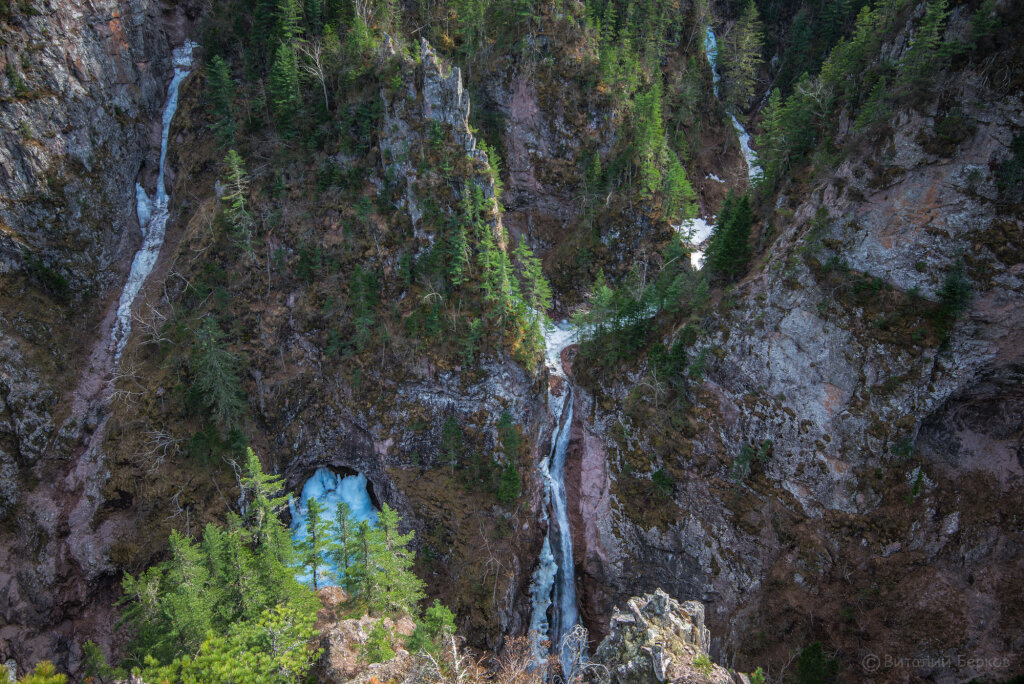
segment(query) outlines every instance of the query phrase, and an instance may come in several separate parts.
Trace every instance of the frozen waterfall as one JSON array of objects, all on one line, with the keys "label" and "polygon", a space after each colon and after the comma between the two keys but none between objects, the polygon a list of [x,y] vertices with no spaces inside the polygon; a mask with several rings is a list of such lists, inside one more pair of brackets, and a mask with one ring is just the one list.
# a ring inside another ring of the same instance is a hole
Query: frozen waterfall
[{"label": "frozen waterfall", "polygon": [[[762,177],[763,172],[758,162],[757,156],[750,145],[750,136],[733,113],[728,113],[733,126],[737,133],[741,150],[748,166],[748,180],[752,183]],[[720,76],[717,69],[717,58],[718,52],[716,35],[709,26],[706,30],[704,44],[705,52],[713,74],[713,87],[715,96],[719,97],[719,86]]]},{"label": "frozen waterfall", "polygon": [[170,125],[178,106],[178,93],[180,85],[190,72],[192,61],[192,53],[197,44],[187,40],[183,46],[174,50],[172,54],[174,75],[168,87],[168,94],[162,118],[161,150],[155,197],[151,198],[139,183],[136,188],[137,213],[143,236],[143,242],[133,260],[128,278],[120,297],[117,312],[117,317],[112,330],[112,339],[115,345],[115,358],[120,358],[128,339],[131,328],[132,307],[138,294],[157,261],[164,238],[169,212],[169,198],[166,190],[164,177]]},{"label": "frozen waterfall", "polygon": [[[307,533],[306,526],[309,499],[316,500],[325,507],[323,515],[327,523],[333,527],[336,518],[338,503],[347,503],[353,519],[357,522],[365,521],[375,525],[377,521],[377,512],[370,497],[367,486],[367,478],[362,474],[342,476],[325,467],[321,467],[306,481],[298,500],[292,499],[289,504],[292,521],[291,527],[293,539],[297,542],[305,539]],[[337,567],[330,565],[319,583],[321,586],[331,586],[338,571]],[[311,583],[312,579],[306,572],[297,576],[303,582]]]},{"label": "frozen waterfall", "polygon": [[[547,656],[539,642],[548,637],[553,648],[557,648],[563,638],[579,621],[575,584],[571,529],[568,516],[564,479],[565,461],[570,439],[573,410],[573,390],[561,364],[561,353],[573,340],[576,334],[567,322],[549,327],[545,330],[546,361],[551,374],[562,379],[562,391],[560,395],[548,394],[549,409],[557,421],[554,426],[548,458],[543,459],[539,467],[545,491],[543,519],[548,521],[548,531],[531,587],[532,609],[530,628],[535,637],[534,650],[539,660]],[[547,618],[550,609],[552,619]]]}]

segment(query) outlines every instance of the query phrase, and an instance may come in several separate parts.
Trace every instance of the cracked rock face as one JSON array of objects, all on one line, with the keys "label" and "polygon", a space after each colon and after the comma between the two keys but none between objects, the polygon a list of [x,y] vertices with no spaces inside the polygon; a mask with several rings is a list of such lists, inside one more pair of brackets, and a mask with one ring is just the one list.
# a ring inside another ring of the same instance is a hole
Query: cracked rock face
[{"label": "cracked rock face", "polygon": [[102,0],[93,3],[48,1],[46,9],[31,17],[14,11],[9,24],[0,27],[5,45],[0,53],[0,64],[9,78],[0,79],[0,229],[0,273],[17,267],[22,250],[29,250],[50,267],[59,269],[75,289],[100,289],[111,284],[114,267],[135,240],[139,229],[135,211],[135,181],[144,166],[156,167],[152,144],[159,141],[159,115],[172,69],[168,39],[162,27],[160,6],[151,0]]}]

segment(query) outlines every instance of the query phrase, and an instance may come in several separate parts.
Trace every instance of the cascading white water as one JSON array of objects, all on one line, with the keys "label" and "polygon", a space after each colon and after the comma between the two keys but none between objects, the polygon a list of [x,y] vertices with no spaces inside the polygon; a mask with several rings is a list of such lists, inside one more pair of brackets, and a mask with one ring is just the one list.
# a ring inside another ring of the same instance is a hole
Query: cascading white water
[{"label": "cascading white water", "polygon": [[143,236],[143,243],[133,260],[128,279],[121,294],[117,311],[117,317],[111,333],[115,348],[115,358],[119,358],[124,349],[130,333],[132,308],[134,301],[154,266],[163,243],[169,212],[169,200],[165,185],[164,176],[170,125],[178,106],[178,93],[181,82],[190,74],[193,50],[197,44],[191,41],[186,41],[182,47],[173,50],[172,57],[174,69],[174,75],[168,87],[168,95],[163,113],[160,160],[155,198],[150,198],[140,183],[136,186],[137,213]]},{"label": "cascading white water", "polygon": [[[548,521],[548,530],[531,588],[533,608],[530,627],[535,636],[534,651],[539,660],[547,656],[539,642],[547,637],[554,649],[558,647],[563,636],[569,633],[579,621],[575,584],[571,529],[569,523],[564,480],[565,461],[570,439],[573,405],[573,390],[561,364],[561,353],[572,341],[576,332],[566,323],[548,328],[545,334],[547,366],[550,372],[562,380],[562,391],[560,395],[548,394],[549,411],[556,417],[548,458],[543,459],[539,467],[545,487],[545,501],[543,519]],[[547,619],[551,608],[552,620]],[[549,506],[553,516],[548,515]]]},{"label": "cascading white water", "polygon": [[[750,145],[750,136],[732,112],[728,114],[737,133],[741,150],[748,166],[748,178],[751,183],[763,177],[763,172],[758,163],[757,157]],[[709,26],[706,30],[704,45],[707,58],[713,74],[713,86],[715,97],[719,96],[718,84],[720,80],[720,76],[717,70],[717,39],[712,29]]]}]

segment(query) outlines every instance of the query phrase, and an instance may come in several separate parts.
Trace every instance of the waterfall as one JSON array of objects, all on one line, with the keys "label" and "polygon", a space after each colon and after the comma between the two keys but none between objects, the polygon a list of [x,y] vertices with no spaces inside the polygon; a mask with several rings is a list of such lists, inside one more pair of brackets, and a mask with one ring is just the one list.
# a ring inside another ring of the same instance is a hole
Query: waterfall
[{"label": "waterfall", "polygon": [[164,177],[170,125],[178,106],[178,93],[181,82],[189,75],[192,63],[192,53],[197,44],[187,40],[182,47],[174,49],[172,55],[174,75],[168,87],[168,94],[162,117],[161,151],[155,197],[151,198],[139,183],[136,188],[137,212],[144,242],[134,257],[128,278],[120,297],[116,320],[111,333],[115,348],[115,358],[120,358],[130,334],[132,309],[134,301],[157,261],[164,238],[166,225],[169,215],[169,198],[166,190]]},{"label": "waterfall", "polygon": [[[763,171],[759,165],[757,157],[750,145],[750,136],[738,120],[735,115],[730,112],[728,114],[737,133],[741,150],[748,167],[748,180],[752,183],[763,176]],[[718,52],[716,36],[710,26],[706,30],[704,45],[707,58],[713,74],[713,88],[715,96],[719,97],[719,86],[720,76],[717,70],[717,56]]]},{"label": "waterfall", "polygon": [[[548,394],[549,411],[556,417],[548,456],[542,460],[539,468],[545,490],[545,498],[542,519],[548,522],[548,530],[531,588],[533,608],[530,625],[535,638],[534,651],[539,660],[547,656],[539,641],[548,637],[552,648],[558,648],[561,640],[579,621],[575,584],[571,529],[568,516],[564,478],[566,456],[570,439],[573,411],[573,390],[561,364],[561,353],[571,342],[576,332],[566,323],[548,328],[545,333],[546,357],[549,372],[562,380],[562,394]],[[551,608],[552,620],[547,619]]]}]

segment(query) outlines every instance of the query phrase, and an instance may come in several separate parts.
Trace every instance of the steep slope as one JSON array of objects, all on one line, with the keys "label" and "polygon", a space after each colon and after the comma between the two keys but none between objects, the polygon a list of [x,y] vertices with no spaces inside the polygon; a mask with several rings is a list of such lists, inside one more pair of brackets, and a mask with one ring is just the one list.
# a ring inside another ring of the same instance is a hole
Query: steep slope
[{"label": "steep slope", "polygon": [[[1020,669],[1009,655],[1020,648],[1024,615],[1014,587],[1024,581],[1018,515],[1023,489],[1020,380],[1021,268],[1019,210],[997,187],[1015,162],[1014,142],[1020,133],[1020,98],[1012,49],[1004,42],[1004,52],[986,62],[960,63],[931,87],[947,96],[901,103],[883,128],[862,135],[849,122],[837,132],[841,155],[835,165],[814,168],[820,181],[795,181],[766,207],[758,243],[766,246],[747,277],[725,292],[701,323],[705,333],[693,346],[690,359],[701,359],[705,374],[667,415],[652,362],[638,365],[623,383],[599,376],[578,396],[579,436],[579,519],[610,518],[577,543],[583,578],[596,611],[640,588],[664,587],[672,594],[707,601],[718,655],[746,667],[765,663],[776,673],[802,645],[824,640],[846,671],[895,678],[1006,678]],[[962,287],[957,264],[962,262],[972,295],[962,319],[952,325],[946,311],[953,286]],[[898,60],[923,5],[883,50]],[[949,37],[963,35],[966,7],[950,20]],[[994,63],[1008,71],[999,85],[986,76]]]},{"label": "steep slope", "polygon": [[152,185],[159,148],[159,115],[172,71],[170,53],[174,41],[181,41],[193,10],[187,3],[165,5],[135,1],[87,3],[5,3],[0,21],[0,43],[5,77],[0,84],[0,321],[0,545],[5,561],[0,577],[0,652],[24,661],[54,656],[64,668],[75,666],[80,655],[78,631],[108,631],[111,617],[107,599],[95,600],[108,567],[94,547],[92,520],[103,466],[81,457],[104,413],[104,387],[112,368],[112,351],[107,344],[117,300],[133,251],[141,239],[135,213],[135,180]]}]

